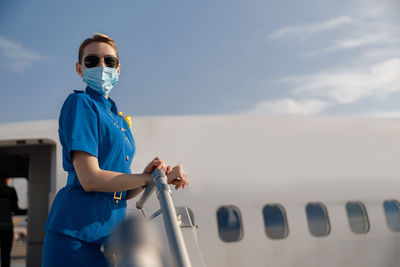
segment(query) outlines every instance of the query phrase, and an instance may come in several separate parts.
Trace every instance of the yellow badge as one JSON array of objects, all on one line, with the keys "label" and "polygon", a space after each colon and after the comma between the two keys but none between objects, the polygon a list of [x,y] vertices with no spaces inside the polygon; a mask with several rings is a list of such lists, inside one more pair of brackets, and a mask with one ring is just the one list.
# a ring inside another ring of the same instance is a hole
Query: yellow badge
[{"label": "yellow badge", "polygon": [[128,124],[130,128],[132,127],[131,116],[124,116],[123,118]]},{"label": "yellow badge", "polygon": [[124,112],[119,112],[118,115],[121,116],[122,116],[124,117],[123,118],[128,124],[131,129],[132,125],[131,116],[123,116],[123,113]]}]

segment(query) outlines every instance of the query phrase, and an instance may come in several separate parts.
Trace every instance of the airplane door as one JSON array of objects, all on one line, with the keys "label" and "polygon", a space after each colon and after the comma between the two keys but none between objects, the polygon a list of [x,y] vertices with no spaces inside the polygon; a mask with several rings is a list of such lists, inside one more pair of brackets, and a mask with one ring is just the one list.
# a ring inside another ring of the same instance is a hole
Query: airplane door
[{"label": "airplane door", "polygon": [[28,181],[28,213],[26,255],[26,267],[41,266],[41,255],[45,232],[43,229],[47,216],[49,208],[49,195],[51,183],[51,178],[55,162],[55,144],[47,144],[40,140],[37,145],[28,145],[24,142],[16,141],[16,145],[12,146],[8,145],[0,148],[0,175],[7,177],[26,177]]}]

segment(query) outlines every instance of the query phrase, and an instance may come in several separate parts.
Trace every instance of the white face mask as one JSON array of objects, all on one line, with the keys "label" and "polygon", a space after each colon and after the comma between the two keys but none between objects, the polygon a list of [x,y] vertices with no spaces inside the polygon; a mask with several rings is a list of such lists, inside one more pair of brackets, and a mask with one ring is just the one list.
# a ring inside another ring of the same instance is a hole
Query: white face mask
[{"label": "white face mask", "polygon": [[103,67],[94,67],[92,68],[85,68],[83,71],[83,80],[88,86],[97,91],[104,96],[104,95],[108,95],[118,80],[119,75],[117,68]]}]

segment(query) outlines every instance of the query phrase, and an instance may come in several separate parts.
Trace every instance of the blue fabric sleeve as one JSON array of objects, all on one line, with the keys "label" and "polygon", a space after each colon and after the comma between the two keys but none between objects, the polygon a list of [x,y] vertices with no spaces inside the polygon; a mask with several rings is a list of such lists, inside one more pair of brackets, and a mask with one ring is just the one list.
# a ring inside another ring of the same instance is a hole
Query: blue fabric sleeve
[{"label": "blue fabric sleeve", "polygon": [[65,153],[65,157],[67,157],[67,161],[72,163],[71,156],[71,151],[84,151],[98,158],[98,146],[99,142],[98,133],[98,116],[86,94],[80,93],[74,93],[69,96],[65,102],[61,112],[59,124],[60,136],[63,144],[63,148],[66,149]]}]

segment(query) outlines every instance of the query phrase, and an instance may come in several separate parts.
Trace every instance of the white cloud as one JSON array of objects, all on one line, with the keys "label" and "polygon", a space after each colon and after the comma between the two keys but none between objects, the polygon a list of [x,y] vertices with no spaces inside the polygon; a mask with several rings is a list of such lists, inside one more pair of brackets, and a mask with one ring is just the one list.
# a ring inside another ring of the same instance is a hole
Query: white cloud
[{"label": "white cloud", "polygon": [[348,37],[335,41],[331,47],[326,50],[331,51],[335,51],[343,49],[350,49],[370,45],[374,44],[383,45],[395,45],[400,43],[400,38],[398,34],[400,34],[397,30],[393,29],[386,29],[386,31],[381,30],[380,32],[372,33],[363,33],[356,37]]},{"label": "white cloud", "polygon": [[38,54],[30,51],[19,44],[10,41],[5,39],[0,36],[0,51],[1,67],[4,69],[10,69],[14,71],[23,71],[33,63],[37,61],[47,60],[45,57]]},{"label": "white cloud", "polygon": [[368,46],[377,45],[386,46],[390,44],[394,44],[399,43],[400,45],[400,38],[395,35],[391,33],[385,32],[381,32],[372,35],[369,33],[362,34],[358,36],[346,37],[335,40],[331,45],[325,48],[318,50],[312,51],[308,51],[300,55],[303,56],[316,56],[320,55],[324,53],[330,53],[345,50],[353,49]]},{"label": "white cloud", "polygon": [[313,35],[325,32],[336,28],[341,27],[341,31],[333,34],[327,41],[321,42],[326,46],[316,50],[303,52],[301,55],[306,56],[316,56],[323,53],[334,52],[374,45],[389,46],[400,46],[400,28],[398,25],[397,14],[393,14],[393,9],[395,8],[395,4],[382,3],[375,0],[370,1],[369,0],[357,1],[352,11],[336,18],[309,24],[286,26],[275,31],[268,35],[268,39],[279,39],[285,37],[297,40],[305,40]]},{"label": "white cloud", "polygon": [[326,47],[316,51],[309,51],[301,54],[307,56],[314,56],[319,55],[323,53],[329,53],[358,48],[369,48],[371,50],[379,49],[379,47],[391,48],[396,47],[400,45],[400,28],[385,24],[376,21],[370,22],[363,22],[361,19],[357,24],[357,29],[349,30],[347,31],[341,36],[332,41],[330,45]]},{"label": "white cloud", "polygon": [[249,113],[264,114],[289,114],[304,115],[317,114],[326,108],[329,104],[325,102],[319,100],[311,99],[301,100],[297,100],[290,98],[283,98],[285,99],[280,99],[268,101],[262,101],[256,104],[252,109],[248,111]]},{"label": "white cloud", "polygon": [[[317,56],[330,53],[329,57],[334,57],[336,53],[352,49],[352,53],[342,61],[334,60],[330,61],[328,57],[327,64],[319,70],[306,75],[293,75],[281,78],[279,82],[289,85],[288,98],[310,98],[320,102],[329,101],[329,105],[348,104],[355,103],[368,98],[384,100],[393,94],[400,91],[400,27],[398,27],[398,17],[392,5],[375,0],[364,0],[355,2],[355,6],[336,18],[323,22],[298,26],[290,26],[279,29],[269,35],[270,40],[284,37],[291,38],[290,40],[297,41],[301,36],[306,43],[301,47],[308,47],[306,39],[315,34],[319,34],[332,29],[340,27],[340,31],[333,31],[328,35],[324,35],[324,41],[319,43],[319,47],[312,44],[314,51],[300,51],[298,55]],[[383,112],[375,111],[372,116],[395,116],[398,111]],[[268,107],[275,107],[270,102]],[[323,111],[325,106],[321,105]],[[281,106],[285,102],[280,102]]]},{"label": "white cloud", "polygon": [[371,50],[363,51],[359,61],[363,64],[370,62],[375,62],[381,60],[385,58],[392,58],[396,57],[400,55],[400,47],[396,46],[392,46],[394,47],[382,47],[375,49]]},{"label": "white cloud", "polygon": [[316,22],[311,24],[307,24],[296,26],[290,26],[284,27],[268,35],[268,39],[279,39],[285,37],[294,37],[302,39],[309,37],[314,34],[329,30],[351,23],[352,19],[347,16],[342,16],[337,18],[331,19],[321,22]]},{"label": "white cloud", "polygon": [[382,99],[395,92],[400,91],[400,58],[393,58],[368,67],[351,69],[343,69],[336,71],[327,72],[327,71],[310,75],[286,77],[280,81],[288,84],[293,87],[292,94],[301,95],[305,94],[314,97],[328,97],[338,103],[353,103],[367,97],[372,97]]}]

